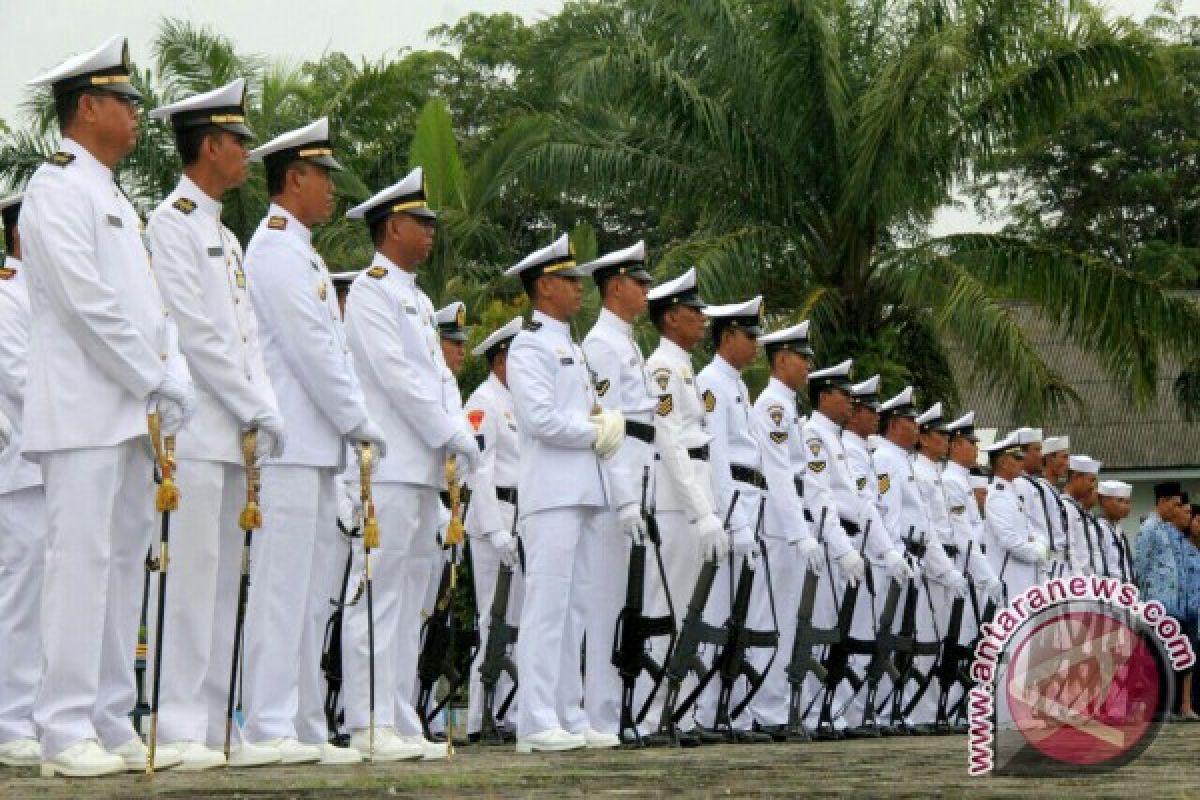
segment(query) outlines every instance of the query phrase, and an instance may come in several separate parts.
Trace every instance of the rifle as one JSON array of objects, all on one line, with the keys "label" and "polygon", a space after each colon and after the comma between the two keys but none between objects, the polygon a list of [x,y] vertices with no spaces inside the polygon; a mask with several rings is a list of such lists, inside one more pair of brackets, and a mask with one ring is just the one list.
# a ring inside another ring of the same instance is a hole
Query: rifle
[{"label": "rifle", "polygon": [[[921,598],[915,578],[909,582],[897,645],[897,652],[903,653],[903,666],[897,664],[901,679],[894,683],[892,690],[892,716],[894,724],[900,724],[914,709],[924,695],[934,674],[934,667],[923,673],[916,666],[916,659],[929,656],[937,657],[941,651],[942,645],[941,636],[937,633],[935,624],[935,638],[931,641],[919,641],[916,636],[916,608]],[[912,542],[912,527],[905,545],[913,555],[922,561],[928,544],[924,533],[920,542]],[[925,591],[926,602],[930,605],[931,621],[934,617],[928,579],[922,574],[921,581]],[[905,685],[915,681],[918,688],[905,706],[903,700]]]},{"label": "rifle", "polygon": [[[678,724],[715,673],[708,669],[699,655],[699,649],[702,644],[725,646],[728,634],[726,625],[714,626],[703,621],[703,614],[719,566],[715,558],[707,558],[701,566],[681,629],[667,663],[666,676],[667,689],[658,733],[677,747],[680,743]],[[699,678],[698,685],[683,701],[678,700],[683,681],[693,673]],[[735,489],[725,523],[726,529],[741,491]]]},{"label": "rifle", "polygon": [[883,733],[876,711],[876,699],[881,681],[884,675],[888,675],[894,685],[901,677],[893,659],[893,654],[897,652],[900,639],[894,631],[895,616],[899,607],[899,600],[904,588],[897,580],[891,580],[877,628],[873,651],[864,675],[864,681],[867,687],[864,703],[862,728],[870,727],[879,732]]},{"label": "rifle", "polygon": [[[500,563],[490,614],[490,622],[484,657],[479,670],[483,696],[480,741],[486,743],[503,744],[505,740],[495,720],[504,718],[516,694],[518,683],[517,667],[510,653],[510,647],[515,645],[520,628],[507,622],[507,613],[514,571],[510,565]],[[502,674],[507,674],[513,685],[497,710],[495,706],[497,686]]]},{"label": "rifle", "polygon": [[[850,667],[849,658],[852,653],[850,633],[859,590],[859,582],[846,586],[841,602],[837,609],[839,638],[828,646],[823,664],[826,675],[823,684],[824,689],[817,729],[817,738],[835,738],[833,719],[833,702],[836,689],[842,681],[848,682],[855,693],[861,688],[863,681]],[[869,654],[873,649],[873,643],[859,641],[854,652]],[[864,532],[860,553],[865,563],[865,548],[870,529],[870,520]],[[826,549],[826,564],[832,580],[833,569]],[[868,583],[872,580],[868,564],[863,579]]]},{"label": "rifle", "polygon": [[[818,658],[813,655],[814,647],[831,645],[841,638],[840,627],[830,628],[815,628],[812,621],[820,575],[810,569],[806,571],[797,618],[797,626],[790,659],[786,670],[790,686],[789,717],[787,732],[789,737],[802,741],[809,741],[812,737],[803,724],[802,694],[804,681],[811,672],[823,685],[827,677],[826,670]],[[823,527],[827,517],[828,507],[822,509],[818,533],[823,536]]]},{"label": "rifle", "polygon": [[[934,673],[938,680],[939,694],[934,728],[940,732],[954,732],[950,721],[953,711],[949,706],[950,691],[955,684],[961,685],[964,696],[973,684],[967,671],[973,652],[974,647],[960,644],[963,614],[965,607],[965,598],[956,598],[952,603],[947,632],[943,640],[941,653],[934,669]],[[968,582],[969,595],[978,621],[978,603],[973,582],[968,571],[974,543],[969,540],[963,570]]]},{"label": "rifle", "polygon": [[341,644],[344,609],[357,603],[358,597],[346,601],[346,595],[352,570],[354,538],[359,538],[359,525],[347,530],[339,519],[336,524],[347,544],[346,559],[339,596],[330,599],[333,610],[325,628],[323,647],[319,665],[326,680],[327,688],[324,709],[327,725],[331,735],[330,741],[337,746],[344,747],[349,745],[349,734],[339,733],[341,721],[338,712],[339,701],[344,677]]},{"label": "rifle", "polygon": [[[644,602],[646,545],[644,540],[631,542],[625,604],[618,616],[614,636],[611,663],[617,668],[622,680],[622,693],[619,734],[623,741],[631,741],[638,746],[645,745],[636,727],[644,718],[665,675],[665,666],[656,662],[646,650],[648,640],[661,636],[669,636],[668,657],[677,637],[673,608],[661,555],[661,537],[654,516],[646,510],[649,470],[647,465],[643,470],[641,512],[646,525],[647,536],[654,545],[659,574],[667,598],[668,612],[665,616],[649,617],[644,615]],[[644,670],[653,679],[653,686],[639,712],[635,715],[633,708],[636,682]],[[626,731],[631,733],[627,740]]]}]

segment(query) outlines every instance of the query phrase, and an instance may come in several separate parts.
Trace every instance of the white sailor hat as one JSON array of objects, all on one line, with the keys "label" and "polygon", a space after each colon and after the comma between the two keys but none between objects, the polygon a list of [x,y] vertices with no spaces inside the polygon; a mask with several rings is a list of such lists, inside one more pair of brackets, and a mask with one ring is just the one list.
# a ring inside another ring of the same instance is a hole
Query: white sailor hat
[{"label": "white sailor hat", "polygon": [[943,426],[942,430],[948,433],[952,438],[957,437],[961,437],[966,438],[974,442],[978,442],[979,440],[975,433],[975,411],[970,411],[957,419]]},{"label": "white sailor hat", "polygon": [[380,191],[362,203],[347,211],[346,217],[350,219],[364,219],[369,226],[395,213],[404,213],[415,216],[436,219],[437,215],[428,205],[426,186],[422,167],[416,167],[402,179],[391,186]]},{"label": "white sailor hat", "polygon": [[989,476],[977,468],[972,468],[969,474],[969,484],[971,489],[987,489],[989,485]]},{"label": "white sailor hat", "polygon": [[990,459],[994,460],[1006,455],[1010,455],[1017,458],[1023,457],[1023,450],[1017,432],[1013,432],[1007,436],[993,443],[985,448]]},{"label": "white sailor hat", "polygon": [[455,301],[440,309],[435,312],[435,319],[441,338],[461,342],[467,341],[466,324],[466,306],[462,301]]},{"label": "white sailor hat", "polygon": [[706,307],[706,303],[700,298],[697,288],[696,269],[692,267],[681,275],[652,288],[647,296],[649,310],[653,312],[666,309],[676,305],[683,305],[702,310]]},{"label": "white sailor hat", "polygon": [[913,401],[914,390],[912,386],[908,386],[899,393],[881,404],[880,409],[881,414],[886,417],[896,416],[901,417],[916,418],[919,413]]},{"label": "white sailor hat", "polygon": [[1017,429],[1014,433],[1019,445],[1040,444],[1043,440],[1042,430],[1038,428],[1023,427]]},{"label": "white sailor hat", "polygon": [[1098,494],[1105,497],[1122,498],[1131,498],[1133,488],[1131,484],[1117,480],[1105,480],[1098,483]]},{"label": "white sailor hat", "polygon": [[323,117],[305,126],[283,133],[266,143],[252,150],[249,155],[251,161],[263,161],[268,170],[280,168],[296,160],[304,160],[334,170],[344,169],[333,157],[333,150],[330,138],[328,117]]},{"label": "white sailor hat", "polygon": [[787,328],[762,335],[759,340],[768,354],[781,350],[788,350],[812,357],[814,353],[809,343],[809,335],[810,321],[806,320]]},{"label": "white sailor hat", "polygon": [[761,324],[763,308],[762,295],[758,295],[750,300],[738,303],[706,306],[703,310],[704,315],[712,320],[714,330],[717,334],[725,328],[740,328],[753,337],[761,336],[762,330]]},{"label": "white sailor hat", "polygon": [[639,241],[631,246],[602,256],[580,267],[590,272],[594,281],[599,284],[617,275],[626,275],[643,284],[651,284],[654,278],[645,270],[646,254],[644,241]]},{"label": "white sailor hat", "polygon": [[1069,436],[1060,436],[1058,437],[1048,437],[1044,439],[1042,450],[1043,455],[1048,455],[1069,450],[1070,446]]},{"label": "white sailor hat", "polygon": [[485,356],[490,360],[498,353],[508,349],[511,342],[522,329],[524,322],[522,317],[518,316],[514,318],[502,327],[492,333],[471,351],[474,356]]},{"label": "white sailor hat", "polygon": [[880,410],[878,391],[881,380],[881,376],[877,374],[865,381],[852,385],[849,390],[852,398],[856,404],[869,408],[876,412]]},{"label": "white sailor hat", "polygon": [[546,275],[581,278],[587,276],[588,272],[577,265],[574,248],[567,234],[563,234],[552,243],[528,255],[515,265],[506,270],[504,274],[508,276],[518,276],[526,287],[530,286],[537,278]]},{"label": "white sailor hat", "polygon": [[[5,228],[9,228],[16,227],[20,209],[23,201],[23,193],[17,193],[0,199],[0,217]],[[11,242],[8,247],[12,247]]]},{"label": "white sailor hat", "polygon": [[360,268],[359,270],[350,270],[330,273],[331,280],[336,288],[343,289],[347,289],[354,280],[362,271]]},{"label": "white sailor hat", "polygon": [[837,388],[849,393],[851,387],[850,374],[853,364],[853,359],[848,359],[836,365],[811,372],[808,376],[808,384],[810,392],[822,390],[826,388]]},{"label": "white sailor hat", "polygon": [[154,120],[169,120],[176,133],[197,127],[214,126],[246,138],[254,138],[254,133],[246,124],[245,96],[247,84],[243,78],[237,78],[224,86],[154,109],[148,115]]},{"label": "white sailor hat", "polygon": [[942,404],[939,400],[915,418],[919,427],[922,432],[930,432],[938,429],[938,425],[943,419],[943,409]]},{"label": "white sailor hat", "polygon": [[1074,473],[1082,473],[1096,475],[1100,470],[1102,463],[1085,455],[1072,455],[1069,459],[1069,470]]},{"label": "white sailor hat", "polygon": [[92,51],[72,56],[53,68],[29,81],[27,85],[38,87],[49,86],[56,97],[90,89],[114,93],[139,101],[142,94],[131,84],[131,68],[127,38],[117,34]]}]

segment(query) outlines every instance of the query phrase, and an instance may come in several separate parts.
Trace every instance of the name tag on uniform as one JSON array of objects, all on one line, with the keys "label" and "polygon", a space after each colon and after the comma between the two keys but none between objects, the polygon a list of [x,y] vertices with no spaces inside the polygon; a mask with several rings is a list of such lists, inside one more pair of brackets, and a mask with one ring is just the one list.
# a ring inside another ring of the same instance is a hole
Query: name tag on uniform
[{"label": "name tag on uniform", "polygon": [[106,217],[107,224],[113,227],[119,228],[123,227],[123,221],[119,216],[108,214]]},{"label": "name tag on uniform", "polygon": [[410,315],[416,315],[419,313],[415,307],[406,305],[404,308],[405,312]]},{"label": "name tag on uniform", "polygon": [[235,272],[235,280],[236,284],[239,289],[246,289],[246,279],[244,271],[238,268]]},{"label": "name tag on uniform", "polygon": [[223,248],[219,246],[213,246],[207,248],[207,255],[210,257],[220,257],[224,255]]},{"label": "name tag on uniform", "polygon": [[564,357],[560,358],[560,365],[570,365],[574,364],[573,358],[569,357]]}]

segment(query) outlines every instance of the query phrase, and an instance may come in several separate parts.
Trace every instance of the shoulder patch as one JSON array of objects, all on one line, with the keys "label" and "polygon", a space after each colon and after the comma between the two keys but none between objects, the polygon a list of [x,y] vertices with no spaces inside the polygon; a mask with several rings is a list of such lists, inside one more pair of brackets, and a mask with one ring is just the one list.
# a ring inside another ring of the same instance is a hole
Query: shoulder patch
[{"label": "shoulder patch", "polygon": [[656,412],[658,416],[666,416],[673,412],[673,398],[671,394],[663,394],[660,398],[656,406]]},{"label": "shoulder patch", "polygon": [[808,468],[814,473],[820,474],[825,469],[827,462],[823,460],[818,461],[808,461]]},{"label": "shoulder patch", "polygon": [[76,155],[66,152],[60,151],[55,153],[48,159],[48,163],[60,167],[64,167],[70,164],[76,159]]},{"label": "shoulder patch", "polygon": [[595,387],[596,391],[599,396],[605,396],[610,387],[610,381],[607,379],[603,379],[596,382]]},{"label": "shoulder patch", "polygon": [[787,441],[789,434],[787,431],[773,431],[769,433],[770,440],[777,444],[781,444]]},{"label": "shoulder patch", "polygon": [[891,484],[890,474],[886,473],[882,473],[877,476],[877,478],[880,494],[885,494],[890,490]]},{"label": "shoulder patch", "polygon": [[534,320],[530,320],[524,325],[524,330],[532,332],[536,332],[540,330],[543,324],[539,321]]},{"label": "shoulder patch", "polygon": [[820,455],[823,449],[823,445],[820,439],[816,437],[814,437],[807,440],[806,443],[809,450],[814,457]]},{"label": "shoulder patch", "polygon": [[785,407],[781,404],[773,404],[768,406],[767,411],[769,417],[775,426],[782,427],[784,423],[785,413]]},{"label": "shoulder patch", "polygon": [[861,492],[866,488],[867,482],[866,476],[857,478],[856,482],[856,486],[857,490]]},{"label": "shoulder patch", "polygon": [[17,272],[16,268],[6,267],[0,267],[0,280],[9,280],[16,276]]},{"label": "shoulder patch", "polygon": [[469,412],[468,411],[467,418],[474,431],[478,432],[480,430],[485,418],[485,411],[477,409]]},{"label": "shoulder patch", "polygon": [[705,390],[702,394],[702,398],[706,412],[710,413],[714,411],[716,406],[716,398],[714,394],[711,390]]},{"label": "shoulder patch", "polygon": [[197,207],[197,203],[186,197],[179,197],[172,205],[173,208],[185,214],[191,214]]},{"label": "shoulder patch", "polygon": [[669,386],[671,374],[669,368],[660,368],[653,371],[652,376],[655,383],[659,386],[660,390],[665,391]]},{"label": "shoulder patch", "polygon": [[367,275],[372,278],[378,280],[386,276],[388,272],[386,268],[381,266],[374,266],[367,270]]},{"label": "shoulder patch", "polygon": [[267,223],[267,228],[273,230],[282,230],[286,229],[288,222],[287,218],[280,216],[270,216]]}]

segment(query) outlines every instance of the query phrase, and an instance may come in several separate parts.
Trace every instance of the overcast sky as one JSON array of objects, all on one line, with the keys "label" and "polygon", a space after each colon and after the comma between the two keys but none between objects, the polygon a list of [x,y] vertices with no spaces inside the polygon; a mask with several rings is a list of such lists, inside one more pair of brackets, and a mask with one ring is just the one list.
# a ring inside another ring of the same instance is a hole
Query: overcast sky
[{"label": "overcast sky", "polygon": [[[171,16],[200,23],[232,38],[239,50],[299,61],[317,58],[325,51],[337,51],[371,60],[409,48],[418,49],[430,46],[425,33],[434,26],[455,21],[470,11],[513,11],[531,22],[554,13],[563,5],[557,0],[403,0],[200,0],[0,0],[0,18],[6,35],[0,53],[0,115],[13,128],[23,125],[18,113],[25,81],[64,59],[67,55],[93,48],[117,32],[129,36],[132,59],[145,63],[151,58],[150,48],[160,17]],[[940,216],[936,228],[942,231],[980,226],[973,212],[949,210]],[[1107,0],[1106,5],[1116,13],[1142,18],[1154,8],[1154,0]],[[1200,0],[1182,0],[1184,13],[1200,14]]]}]

